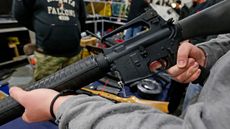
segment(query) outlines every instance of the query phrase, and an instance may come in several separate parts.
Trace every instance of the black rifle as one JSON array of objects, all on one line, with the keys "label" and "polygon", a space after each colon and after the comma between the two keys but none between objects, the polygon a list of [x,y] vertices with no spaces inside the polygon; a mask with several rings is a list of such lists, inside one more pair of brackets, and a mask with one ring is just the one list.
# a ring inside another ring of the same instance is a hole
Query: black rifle
[{"label": "black rifle", "polygon": [[[103,53],[83,59],[39,81],[38,81],[26,88],[26,90],[29,90],[41,88],[48,88],[60,91],[66,89],[79,89],[84,86],[101,78],[109,71],[118,71],[124,83],[128,83],[148,77],[153,74],[149,69],[149,63],[158,60],[165,60],[167,63],[165,70],[171,66],[175,65],[177,51],[181,41],[188,38],[203,35],[226,33],[230,32],[229,22],[230,24],[230,1],[226,0],[218,4],[199,13],[186,18],[174,24],[171,20],[167,21],[163,20],[153,9],[148,10],[145,13],[109,34],[103,37],[102,40],[104,41],[113,34],[139,23],[143,23],[148,25],[149,30],[121,44],[118,44],[109,48],[103,49]],[[1,125],[14,119],[22,115],[24,108],[9,96],[1,101],[0,106],[0,123]]]}]

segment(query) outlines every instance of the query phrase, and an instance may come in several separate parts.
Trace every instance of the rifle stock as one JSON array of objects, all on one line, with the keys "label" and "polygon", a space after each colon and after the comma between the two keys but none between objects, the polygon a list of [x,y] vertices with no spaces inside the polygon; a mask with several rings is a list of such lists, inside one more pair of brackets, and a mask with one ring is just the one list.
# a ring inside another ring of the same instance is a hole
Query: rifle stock
[{"label": "rifle stock", "polygon": [[146,105],[159,110],[163,112],[168,113],[168,102],[161,101],[157,101],[147,100],[140,99],[134,96],[131,96],[127,98],[123,98],[106,92],[101,91],[93,90],[86,88],[82,88],[80,89],[88,92],[89,92],[93,94],[98,95],[102,97],[106,98],[113,101],[127,103],[134,103]]}]

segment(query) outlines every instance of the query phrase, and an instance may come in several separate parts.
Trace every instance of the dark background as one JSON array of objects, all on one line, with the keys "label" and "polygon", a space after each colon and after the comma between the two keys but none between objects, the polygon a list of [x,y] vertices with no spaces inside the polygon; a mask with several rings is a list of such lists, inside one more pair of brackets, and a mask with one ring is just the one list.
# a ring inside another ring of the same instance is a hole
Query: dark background
[{"label": "dark background", "polygon": [[3,16],[7,16],[11,15],[11,12],[12,0],[0,0],[0,15]]}]

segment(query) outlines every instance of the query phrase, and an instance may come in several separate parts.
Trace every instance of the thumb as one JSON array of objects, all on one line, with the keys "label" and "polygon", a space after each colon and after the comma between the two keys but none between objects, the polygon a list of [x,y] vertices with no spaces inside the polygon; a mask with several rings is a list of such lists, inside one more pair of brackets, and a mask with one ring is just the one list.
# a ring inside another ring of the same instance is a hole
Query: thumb
[{"label": "thumb", "polygon": [[9,91],[11,97],[17,101],[18,101],[21,105],[23,101],[22,101],[24,96],[25,96],[26,93],[27,92],[22,89],[18,87],[11,87]]},{"label": "thumb", "polygon": [[29,115],[31,115],[31,113],[28,113],[26,109],[22,116],[22,119],[28,123],[34,122],[29,119],[31,119]]},{"label": "thumb", "polygon": [[190,50],[191,52],[191,48],[190,44],[186,43],[182,43],[179,48],[178,50],[177,57],[177,64],[179,68],[184,68],[187,64],[189,56]]}]

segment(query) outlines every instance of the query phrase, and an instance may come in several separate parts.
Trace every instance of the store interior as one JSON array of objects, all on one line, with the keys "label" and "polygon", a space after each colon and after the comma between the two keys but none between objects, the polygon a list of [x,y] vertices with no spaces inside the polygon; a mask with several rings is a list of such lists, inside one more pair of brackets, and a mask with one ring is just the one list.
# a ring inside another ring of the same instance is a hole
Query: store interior
[{"label": "store interior", "polygon": [[[9,97],[9,88],[13,86],[18,86],[26,89],[27,87],[37,82],[33,79],[33,74],[36,62],[33,45],[36,45],[36,33],[28,29],[24,26],[18,23],[16,19],[12,15],[11,8],[12,0],[1,0],[0,3],[0,80],[0,102]],[[124,102],[130,102],[131,97],[135,97],[143,101],[148,101],[152,103],[157,102],[162,102],[162,105],[157,108],[166,113],[170,112],[176,115],[180,114],[182,109],[180,104],[183,100],[183,96],[185,95],[185,88],[181,93],[180,99],[176,103],[172,109],[168,109],[168,105],[171,97],[170,95],[172,82],[170,77],[163,71],[158,72],[153,75],[143,78],[143,77],[130,81],[127,76],[127,84],[123,85],[120,83],[123,79],[126,80],[126,78],[121,78],[116,72],[112,71],[98,80],[87,85],[78,92],[87,92],[91,95],[99,95],[112,101],[117,103]],[[85,25],[86,31],[81,34],[82,38],[80,44],[83,50],[83,58],[93,55],[97,55],[102,52],[102,49],[108,48],[109,53],[109,48],[126,42],[125,38],[128,28],[123,29],[121,31],[111,35],[110,34],[126,25],[129,21],[127,20],[130,9],[130,0],[84,0],[85,7],[87,14],[86,23]],[[172,24],[202,10],[216,3],[211,0],[198,0],[195,6],[193,0],[149,0],[150,7],[154,9],[163,20],[168,21],[172,20]],[[21,117],[11,121],[11,124],[0,126],[0,129],[16,129],[15,124],[19,124],[18,129],[24,128],[43,129],[56,129],[58,128],[53,121],[30,124],[22,123]],[[195,44],[197,43],[215,37],[215,35],[207,37],[197,37],[190,40]],[[141,31],[136,35],[141,35],[149,31],[149,27],[148,24],[144,23]],[[125,67],[121,73],[125,75],[129,68]],[[104,37],[107,37],[107,42],[104,42]],[[131,103],[137,103],[140,101],[135,101]],[[118,67],[123,67],[120,63]]]},{"label": "store interior", "polygon": [[[1,79],[4,85],[5,81],[9,83],[9,86],[18,85],[24,85],[33,82],[33,76],[32,78],[33,68],[34,64],[30,61],[33,60],[33,56],[29,50],[25,50],[29,43],[35,44],[35,33],[29,30],[20,24],[12,17],[11,10],[12,1],[6,0],[8,1],[1,1],[1,6],[0,14],[1,18],[0,23],[1,42],[0,53],[0,66],[2,70]],[[106,1],[102,0],[100,1],[88,0],[84,0],[87,13],[86,26],[86,30],[92,33],[84,33],[81,44],[82,47],[85,47],[86,45],[100,48],[106,46],[100,42],[100,38],[114,30],[126,24],[129,8],[129,1],[121,1],[117,0],[113,1]],[[151,4],[155,6],[159,11],[162,17],[164,17],[166,20],[170,18],[177,20],[179,16],[173,9],[172,7],[166,6],[166,3],[161,1],[152,1]],[[112,39],[118,43],[124,40],[125,31],[124,31],[113,36]],[[173,3],[173,1],[170,2]]]}]

